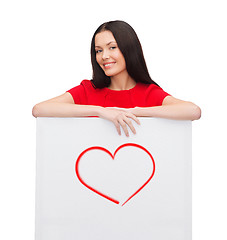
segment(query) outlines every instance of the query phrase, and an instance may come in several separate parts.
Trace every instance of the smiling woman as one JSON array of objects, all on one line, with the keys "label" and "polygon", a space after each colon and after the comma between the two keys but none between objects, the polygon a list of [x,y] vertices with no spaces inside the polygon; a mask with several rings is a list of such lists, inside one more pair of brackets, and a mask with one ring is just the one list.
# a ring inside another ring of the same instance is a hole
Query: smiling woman
[{"label": "smiling woman", "polygon": [[[95,42],[97,45],[95,46],[96,52],[96,60],[97,62],[103,70],[106,76],[112,77],[112,81],[110,83],[110,84],[117,81],[125,78],[124,76],[128,75],[126,68],[126,65],[124,57],[119,48],[114,38],[112,33],[109,31],[103,31],[105,32],[98,33],[95,38]],[[133,82],[134,85],[134,80],[129,76],[127,83]]]},{"label": "smiling woman", "polygon": [[194,120],[199,119],[201,115],[201,111],[199,107],[193,103],[177,99],[167,93],[155,82],[151,78],[148,71],[140,42],[134,30],[130,25],[123,21],[111,21],[103,24],[96,30],[93,36],[91,44],[91,57],[93,72],[93,76],[91,80],[83,80],[80,85],[69,90],[65,93],[59,96],[37,104],[33,108],[33,116],[38,117],[76,117],[97,116],[109,120],[113,122],[119,134],[121,134],[121,126],[127,137],[129,135],[128,127],[135,134],[136,132],[131,119],[140,124],[138,117],[156,117],[185,120]]},{"label": "smiling woman", "polygon": [[[151,78],[148,72],[141,45],[137,35],[132,27],[128,24],[122,21],[115,21],[102,24],[96,31],[92,39],[91,48],[91,55],[93,71],[93,78],[92,80],[96,87],[101,88],[105,87],[109,87],[113,82],[113,75],[107,75],[105,71],[103,71],[102,64],[104,61],[111,60],[112,55],[107,57],[105,53],[102,44],[109,44],[106,50],[113,50],[107,52],[108,53],[112,52],[117,54],[117,57],[120,58],[121,62],[123,68],[126,68],[127,73],[126,74],[127,77],[131,77],[135,82],[141,82],[147,84],[151,84],[152,83],[157,85]],[[116,57],[115,55],[112,57]]]},{"label": "smiling woman", "polygon": [[[126,68],[126,65],[125,60],[123,55],[118,47],[117,43],[114,38],[112,33],[109,31],[103,31],[105,32],[98,33],[95,38],[95,44],[98,44],[95,46],[96,52],[96,60],[97,62],[103,70],[106,76],[112,77],[113,82],[114,81],[118,81],[115,79],[124,79],[123,75],[128,75]],[[133,81],[132,77],[130,80]],[[115,80],[113,80],[114,77]]]}]

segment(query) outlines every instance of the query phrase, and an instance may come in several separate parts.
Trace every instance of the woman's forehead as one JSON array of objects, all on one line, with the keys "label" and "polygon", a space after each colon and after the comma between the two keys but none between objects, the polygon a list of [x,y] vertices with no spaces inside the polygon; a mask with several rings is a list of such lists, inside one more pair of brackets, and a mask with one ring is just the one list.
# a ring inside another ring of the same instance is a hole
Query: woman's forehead
[{"label": "woman's forehead", "polygon": [[100,47],[108,45],[112,43],[116,43],[116,41],[111,31],[105,31],[101,32],[97,34],[96,33],[95,40],[95,47]]}]

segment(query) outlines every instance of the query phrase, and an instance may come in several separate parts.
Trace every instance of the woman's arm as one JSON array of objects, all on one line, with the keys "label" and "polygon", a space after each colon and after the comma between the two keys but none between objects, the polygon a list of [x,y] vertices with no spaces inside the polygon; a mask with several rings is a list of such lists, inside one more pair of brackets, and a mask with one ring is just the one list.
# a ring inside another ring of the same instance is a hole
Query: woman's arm
[{"label": "woman's arm", "polygon": [[133,113],[135,116],[140,117],[152,117],[165,118],[179,120],[198,120],[201,116],[201,109],[196,105],[194,103],[181,100],[175,98],[171,96],[167,96],[163,101],[162,106],[150,107],[143,107],[145,108],[138,107],[129,109],[129,112]]},{"label": "woman's arm", "polygon": [[74,104],[74,101],[70,93],[67,92],[59,96],[45,101],[37,104],[33,107],[32,112],[33,116],[36,117],[79,117],[94,116],[98,116],[98,111],[99,111],[101,107],[97,106],[82,105]]},{"label": "woman's arm", "polygon": [[43,102],[37,104],[32,108],[32,113],[34,117],[80,117],[97,116],[101,118],[106,119],[113,122],[120,136],[121,134],[120,126],[121,126],[126,135],[129,137],[128,126],[134,134],[136,133],[135,129],[130,119],[133,119],[137,124],[141,124],[140,123],[137,117],[132,113],[122,110],[105,108],[100,106],[88,105],[84,105],[74,104],[74,101],[70,93],[67,92],[59,96]]}]

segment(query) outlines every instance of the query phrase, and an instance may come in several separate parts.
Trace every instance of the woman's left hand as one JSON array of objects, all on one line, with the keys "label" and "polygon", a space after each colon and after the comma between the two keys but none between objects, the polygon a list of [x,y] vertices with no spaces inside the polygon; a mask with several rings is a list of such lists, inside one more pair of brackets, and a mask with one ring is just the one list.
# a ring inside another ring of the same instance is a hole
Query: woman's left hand
[{"label": "woman's left hand", "polygon": [[130,119],[134,120],[137,124],[140,124],[140,122],[138,118],[132,113],[127,109],[123,108],[113,107],[104,107],[105,111],[102,111],[102,114],[99,116],[101,117],[109,120],[113,122],[120,136],[121,134],[120,126],[121,126],[126,136],[129,136],[129,133],[127,127],[128,129],[128,126],[135,135],[136,131]]}]

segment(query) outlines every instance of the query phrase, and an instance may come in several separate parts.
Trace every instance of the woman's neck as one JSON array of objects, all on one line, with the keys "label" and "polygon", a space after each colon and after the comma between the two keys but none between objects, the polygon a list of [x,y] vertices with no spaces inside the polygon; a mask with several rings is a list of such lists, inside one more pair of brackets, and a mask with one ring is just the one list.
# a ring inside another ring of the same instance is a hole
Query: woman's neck
[{"label": "woman's neck", "polygon": [[135,87],[136,83],[137,82],[128,75],[130,74],[122,74],[120,75],[111,77],[111,82],[109,87],[108,88],[112,90],[128,90],[134,87]]}]

